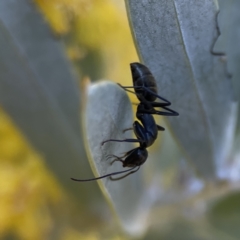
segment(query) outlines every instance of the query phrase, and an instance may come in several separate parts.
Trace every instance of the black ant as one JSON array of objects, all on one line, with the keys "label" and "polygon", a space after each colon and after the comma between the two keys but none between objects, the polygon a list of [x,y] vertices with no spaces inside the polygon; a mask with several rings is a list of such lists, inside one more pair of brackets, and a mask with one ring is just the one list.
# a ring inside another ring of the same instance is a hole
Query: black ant
[{"label": "black ant", "polygon": [[[83,180],[71,178],[72,180],[81,182],[85,181],[89,181],[96,180],[110,176],[122,173],[128,172],[130,173],[120,178],[122,178],[139,170],[140,166],[145,162],[148,156],[148,152],[146,148],[152,145],[156,139],[158,135],[158,131],[163,131],[164,128],[156,124],[156,123],[152,115],[143,113],[139,113],[143,106],[141,102],[138,106],[136,117],[140,120],[142,124],[137,121],[133,122],[133,129],[137,139],[126,139],[122,140],[110,139],[103,142],[102,141],[102,145],[109,141],[122,142],[139,142],[140,146],[131,150],[126,153],[121,157],[113,155],[108,155],[115,158],[111,164],[116,161],[121,161],[124,167],[130,167],[132,168],[124,171],[116,172],[99,177],[90,179]],[[127,129],[123,131],[130,130],[131,129]],[[138,170],[133,170],[136,169]],[[111,179],[114,180],[116,179]]]},{"label": "black ant", "polygon": [[[117,84],[126,91],[130,92],[136,95],[140,102],[143,103],[143,106],[139,112],[141,113],[154,114],[166,116],[176,116],[180,115],[176,112],[166,107],[171,105],[171,102],[170,102],[164,98],[158,95],[156,81],[149,69],[144,65],[140,63],[135,62],[130,64],[133,82],[133,86],[122,86],[121,84]],[[155,107],[160,107],[168,111],[169,112],[158,111],[153,108]],[[160,99],[165,102],[155,102],[156,98]],[[135,92],[132,91],[127,88],[134,88]]]},{"label": "black ant", "polygon": [[[114,155],[108,155],[115,158],[111,164],[116,161],[122,162],[123,167],[131,167],[130,169],[123,171],[111,173],[106,175],[95,178],[82,180],[78,179],[71,178],[72,180],[81,182],[97,180],[100,179],[123,173],[128,172],[127,174],[119,178],[115,179],[110,179],[117,180],[123,178],[133,173],[138,171],[141,165],[147,160],[148,154],[147,148],[153,144],[157,138],[158,134],[158,131],[164,131],[164,128],[156,124],[155,120],[151,114],[155,114],[167,116],[178,116],[178,113],[166,107],[172,105],[169,101],[161,97],[157,93],[157,89],[156,82],[153,76],[149,70],[145,65],[138,63],[130,63],[131,68],[133,80],[133,86],[122,86],[119,84],[123,89],[129,92],[136,94],[140,102],[137,109],[136,117],[140,120],[141,124],[137,121],[134,122],[132,128],[126,129],[123,131],[131,130],[133,129],[137,139],[123,139],[125,140],[109,139],[102,142],[102,145],[106,143],[111,141],[118,142],[138,142],[140,146],[131,150],[127,152],[121,157]],[[156,111],[153,107],[161,107],[169,112]],[[158,98],[165,102],[153,102]],[[134,88],[135,92],[130,91],[126,88]]]}]

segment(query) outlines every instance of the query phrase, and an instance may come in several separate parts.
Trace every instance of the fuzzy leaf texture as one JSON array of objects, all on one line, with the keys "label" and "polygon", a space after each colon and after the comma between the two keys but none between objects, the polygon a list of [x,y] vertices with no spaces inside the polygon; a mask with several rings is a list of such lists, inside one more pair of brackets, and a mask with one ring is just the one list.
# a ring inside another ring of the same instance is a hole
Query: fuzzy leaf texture
[{"label": "fuzzy leaf texture", "polygon": [[225,165],[231,149],[234,131],[234,122],[236,115],[236,105],[233,99],[231,82],[227,75],[225,63],[222,59],[222,57],[212,53],[213,47],[218,36],[216,19],[218,11],[217,3],[213,0],[194,1],[188,0],[162,0],[158,1],[154,0],[149,1],[145,0],[134,0],[126,1],[130,24],[138,52],[141,59],[151,70],[157,81],[159,94],[165,98],[172,102],[172,108],[179,112],[180,116],[176,118],[169,117],[169,123],[178,142],[184,151],[186,157],[193,162],[198,173],[202,176],[209,179],[222,178],[227,178],[227,171],[225,171]]},{"label": "fuzzy leaf texture", "polygon": [[[89,153],[89,160],[96,177],[102,176],[111,173],[126,170],[130,168],[123,168],[121,162],[115,162],[111,164],[114,158],[107,157],[113,154],[119,157],[128,151],[134,148],[133,144],[121,142],[107,142],[102,147],[102,142],[109,139],[118,139],[133,138],[132,131],[123,132],[123,130],[132,127],[133,121],[133,115],[131,104],[125,91],[116,84],[107,81],[103,81],[98,83],[93,84],[88,87],[87,101],[84,127],[86,130],[86,135]],[[112,206],[116,213],[124,230],[131,235],[140,235],[146,230],[147,226],[146,217],[148,213],[150,204],[144,196],[144,191],[146,187],[143,181],[142,168],[139,171],[119,180],[114,181],[108,177],[98,181],[103,192],[108,201]],[[125,175],[125,174],[115,175],[111,178],[116,179]]]}]

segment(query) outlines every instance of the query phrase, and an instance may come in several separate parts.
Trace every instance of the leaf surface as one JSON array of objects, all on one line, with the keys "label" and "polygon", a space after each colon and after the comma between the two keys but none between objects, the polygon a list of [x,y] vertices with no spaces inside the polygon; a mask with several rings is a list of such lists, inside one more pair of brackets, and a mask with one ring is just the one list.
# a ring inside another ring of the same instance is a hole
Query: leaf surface
[{"label": "leaf surface", "polygon": [[[126,170],[130,168],[123,168],[121,162],[115,162],[111,165],[114,158],[108,158],[108,156],[113,154],[119,157],[128,151],[134,148],[133,143],[115,142],[107,142],[102,147],[102,142],[109,139],[114,139],[137,138],[132,136],[132,131],[123,132],[123,130],[132,127],[133,121],[131,104],[126,93],[118,85],[111,82],[103,81],[89,86],[88,93],[85,123],[86,135],[88,146],[90,163],[94,172],[96,177],[102,176],[111,173]],[[132,235],[140,235],[146,230],[147,226],[146,218],[150,207],[148,202],[144,196],[145,187],[142,174],[143,165],[139,171],[119,180],[112,180],[108,177],[98,181],[105,196],[117,214],[125,231]],[[114,178],[118,178],[126,174],[121,174],[119,175],[111,176]]]},{"label": "leaf surface", "polygon": [[219,12],[218,19],[219,25],[221,32],[221,34],[215,45],[215,51],[223,52],[226,53],[228,70],[232,77],[231,79],[234,87],[234,91],[236,99],[238,102],[238,109],[237,128],[235,140],[234,145],[234,150],[233,154],[234,160],[232,166],[232,171],[229,175],[232,180],[239,180],[239,172],[240,164],[239,157],[240,153],[239,149],[240,143],[240,113],[239,108],[240,80],[239,82],[240,76],[240,70],[239,66],[240,58],[240,15],[239,16],[240,1],[236,0],[227,1],[219,0],[220,14]]},{"label": "leaf surface", "polygon": [[162,0],[158,1],[134,0],[126,1],[130,23],[137,48],[141,59],[151,70],[157,81],[159,94],[173,103],[171,108],[180,113],[180,117],[168,117],[171,127],[178,142],[184,151],[188,159],[194,162],[197,170],[201,175],[211,179],[218,177],[226,177],[224,170],[224,165],[229,154],[232,143],[234,128],[233,122],[236,116],[236,106],[233,102],[233,94],[230,80],[226,77],[225,63],[219,56],[215,56],[211,52],[216,39],[218,36],[216,24],[217,6],[216,1],[210,0],[199,1],[181,0]]}]

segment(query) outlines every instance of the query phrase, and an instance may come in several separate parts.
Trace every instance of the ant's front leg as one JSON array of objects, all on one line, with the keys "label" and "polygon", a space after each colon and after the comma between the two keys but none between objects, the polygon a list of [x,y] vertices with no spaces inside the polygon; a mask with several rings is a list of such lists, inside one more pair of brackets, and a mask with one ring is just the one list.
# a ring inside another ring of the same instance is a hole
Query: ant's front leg
[{"label": "ant's front leg", "polygon": [[112,154],[107,156],[109,158],[116,158],[111,162],[111,166],[115,161],[119,161],[123,163],[124,165],[124,160],[121,160],[123,159],[115,155]]},{"label": "ant's front leg", "polygon": [[[165,107],[171,105],[171,103],[167,102],[168,103],[158,102],[152,102],[145,99],[141,94],[137,94],[138,99],[139,98],[141,106],[140,108],[143,109],[141,108],[148,109],[153,109],[153,107]],[[138,103],[137,105],[139,105]]]},{"label": "ant's front leg", "polygon": [[180,116],[178,115],[180,114],[175,111],[168,108],[164,106],[161,107],[169,112],[156,111],[154,108],[155,114],[167,116]]},{"label": "ant's front leg", "polygon": [[122,132],[125,133],[126,131],[133,130],[132,126],[131,128],[124,129]]},{"label": "ant's front leg", "polygon": [[154,96],[158,98],[159,99],[160,99],[165,102],[165,106],[170,106],[171,104],[171,102],[170,102],[164,98],[160,96],[154,92],[152,91],[148,88],[144,86],[142,86],[143,89],[150,93]]},{"label": "ant's front leg", "polygon": [[121,140],[113,139],[109,139],[104,141],[100,144],[103,145],[107,142],[113,141],[114,142],[135,142],[142,143],[143,141],[142,140],[134,139],[125,139]]},{"label": "ant's front leg", "polygon": [[146,142],[146,131],[144,127],[137,121],[134,121],[133,128],[135,134],[137,138],[143,140],[141,141],[142,143]]},{"label": "ant's front leg", "polygon": [[158,131],[164,131],[166,129],[162,127],[158,125],[157,126],[156,124]]},{"label": "ant's front leg", "polygon": [[153,108],[151,110],[147,109],[142,109],[138,111],[140,113],[153,114],[165,116],[177,116],[180,114],[166,107],[162,107],[164,106],[161,107],[169,112],[159,111],[158,111]]}]

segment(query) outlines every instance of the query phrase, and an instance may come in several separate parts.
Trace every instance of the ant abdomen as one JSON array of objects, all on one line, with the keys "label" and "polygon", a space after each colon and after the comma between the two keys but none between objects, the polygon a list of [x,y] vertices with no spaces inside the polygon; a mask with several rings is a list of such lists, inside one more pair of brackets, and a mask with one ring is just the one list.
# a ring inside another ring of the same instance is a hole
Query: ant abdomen
[{"label": "ant abdomen", "polygon": [[136,79],[137,79],[144,76],[151,75],[152,75],[149,69],[144,65],[140,63],[136,62],[132,63],[131,62],[130,66],[133,78]]},{"label": "ant abdomen", "polygon": [[144,98],[146,100],[151,102],[155,101],[157,97],[150,92],[145,90],[148,89],[157,94],[157,87],[155,78],[153,76],[148,68],[144,65],[140,63],[132,63],[130,64],[131,68],[133,83],[134,87],[136,87],[135,90],[136,94],[140,101]]},{"label": "ant abdomen", "polygon": [[[151,91],[157,94],[157,89],[156,82],[153,76],[147,75],[149,76],[144,76],[138,79],[134,84],[139,87],[145,87]],[[146,89],[138,89],[140,90],[136,90],[137,94],[137,98],[138,97],[140,101],[142,97],[146,100],[150,102],[153,102],[158,98],[150,92],[145,90]]]}]

